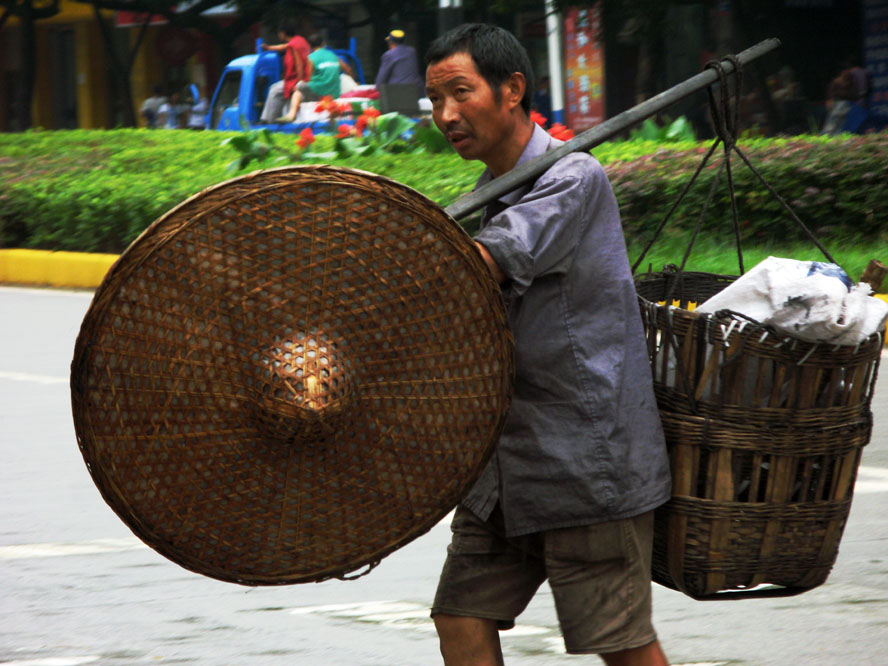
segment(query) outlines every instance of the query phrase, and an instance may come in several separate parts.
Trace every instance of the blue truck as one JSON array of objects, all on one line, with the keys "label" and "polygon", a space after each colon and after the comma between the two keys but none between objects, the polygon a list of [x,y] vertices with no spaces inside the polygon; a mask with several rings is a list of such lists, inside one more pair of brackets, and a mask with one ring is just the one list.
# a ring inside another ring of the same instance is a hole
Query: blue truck
[{"label": "blue truck", "polygon": [[[315,121],[268,125],[260,124],[260,117],[270,85],[282,77],[281,58],[275,51],[262,51],[262,39],[256,39],[256,53],[239,57],[231,61],[225,68],[213,95],[207,116],[207,128],[215,130],[239,131],[245,128],[252,129],[265,127],[275,131],[297,133],[306,128],[321,133],[329,130],[329,121],[325,119]],[[356,39],[351,37],[348,49],[332,49],[354,72],[356,84],[365,85],[364,73],[356,52]]]}]

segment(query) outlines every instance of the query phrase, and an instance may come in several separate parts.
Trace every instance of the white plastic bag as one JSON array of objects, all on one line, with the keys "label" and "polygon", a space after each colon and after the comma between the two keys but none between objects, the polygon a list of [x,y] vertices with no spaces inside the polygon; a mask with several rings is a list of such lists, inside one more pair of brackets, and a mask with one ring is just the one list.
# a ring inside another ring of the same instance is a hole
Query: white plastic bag
[{"label": "white plastic bag", "polygon": [[725,309],[740,313],[781,331],[807,341],[847,345],[855,345],[884,328],[888,319],[888,304],[871,296],[871,287],[863,282],[856,286],[836,264],[768,257],[719,293],[698,306],[697,312],[712,313]]}]

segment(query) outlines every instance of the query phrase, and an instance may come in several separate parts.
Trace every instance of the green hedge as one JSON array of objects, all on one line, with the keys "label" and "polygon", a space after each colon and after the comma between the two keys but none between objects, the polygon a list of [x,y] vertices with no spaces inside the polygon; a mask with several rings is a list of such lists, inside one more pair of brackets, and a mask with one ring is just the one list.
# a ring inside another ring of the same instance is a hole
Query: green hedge
[{"label": "green hedge", "polygon": [[[839,138],[803,137],[791,139],[756,139],[737,143],[761,180],[736,152],[732,152],[730,162],[742,239],[756,243],[796,241],[808,238],[765,184],[769,185],[812,232],[835,243],[873,241],[888,245],[888,133]],[[625,228],[628,234],[644,233],[665,216],[694,174],[709,148],[709,144],[674,150],[661,148],[639,159],[609,163],[607,169],[620,203]],[[706,204],[714,178],[720,171],[723,152],[720,147],[709,161],[669,222],[668,228],[692,230],[699,221],[704,236],[722,233],[732,234],[732,212],[726,170],[721,170],[718,185],[708,209]]]},{"label": "green hedge", "polygon": [[[190,196],[233,175],[225,169],[236,155],[230,147],[221,145],[224,133],[141,129],[102,131],[35,131],[18,134],[0,134],[0,242],[4,246],[99,252],[121,252],[152,220]],[[740,144],[753,164],[813,230],[837,243],[849,238],[888,245],[888,132],[860,137],[801,137],[789,140],[751,140]],[[593,151],[608,171],[619,200],[628,237],[634,241],[651,233],[696,169],[709,145],[692,143],[660,144],[633,141],[604,144]],[[451,153],[383,155],[332,162],[381,174],[413,187],[444,207],[471,188],[482,168]],[[790,240],[800,237],[774,198],[760,185],[736,155],[732,161],[744,238],[756,242]],[[707,168],[668,227],[672,235],[693,227],[700,215],[716,165]],[[730,203],[724,183],[704,221],[705,232],[730,235]],[[297,139],[292,135],[276,135],[282,146]]]}]

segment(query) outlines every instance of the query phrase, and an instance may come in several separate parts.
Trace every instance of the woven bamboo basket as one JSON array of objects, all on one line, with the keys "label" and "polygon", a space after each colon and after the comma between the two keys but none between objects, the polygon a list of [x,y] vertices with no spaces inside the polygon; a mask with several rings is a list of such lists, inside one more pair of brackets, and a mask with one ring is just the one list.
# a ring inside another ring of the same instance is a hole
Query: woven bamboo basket
[{"label": "woven bamboo basket", "polygon": [[671,500],[656,512],[653,575],[654,581],[696,598],[750,595],[758,586],[778,586],[767,591],[792,595],[824,583],[835,561],[849,510],[862,448],[869,442],[872,426],[871,402],[881,351],[881,335],[874,335],[858,347],[817,344],[797,340],[730,313],[700,314],[687,309],[720,291],[734,280],[733,276],[669,271],[637,276],[636,283],[656,392],[672,468],[673,492]]}]

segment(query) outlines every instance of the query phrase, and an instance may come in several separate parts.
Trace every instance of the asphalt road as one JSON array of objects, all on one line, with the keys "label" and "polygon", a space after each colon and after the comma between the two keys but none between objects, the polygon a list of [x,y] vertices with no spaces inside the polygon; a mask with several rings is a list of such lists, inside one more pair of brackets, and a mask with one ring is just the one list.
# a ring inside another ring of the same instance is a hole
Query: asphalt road
[{"label": "asphalt road", "polygon": [[[0,287],[0,658],[0,664],[23,666],[130,665],[135,664],[401,666],[439,663],[437,643],[427,610],[450,535],[444,523],[389,557],[368,576],[355,581],[255,589],[215,581],[182,569],[141,544],[102,501],[85,468],[75,441],[67,381],[74,341],[92,293]],[[876,385],[874,435],[864,454],[852,510],[834,570],[825,585],[798,596],[785,599],[699,602],[659,586],[655,587],[655,622],[672,664],[775,666],[882,666],[888,663],[888,442],[888,378]],[[597,658],[565,656],[549,593],[543,588],[513,630],[502,635],[507,664],[521,666],[600,663]]]}]

